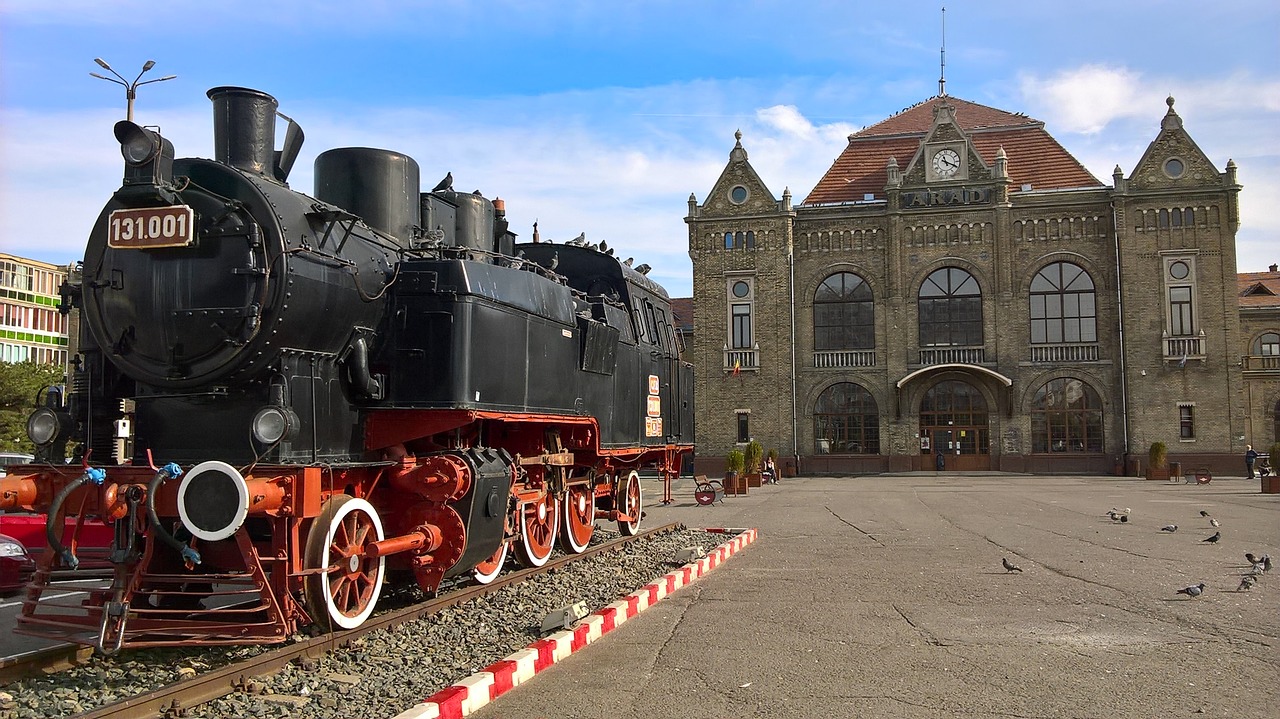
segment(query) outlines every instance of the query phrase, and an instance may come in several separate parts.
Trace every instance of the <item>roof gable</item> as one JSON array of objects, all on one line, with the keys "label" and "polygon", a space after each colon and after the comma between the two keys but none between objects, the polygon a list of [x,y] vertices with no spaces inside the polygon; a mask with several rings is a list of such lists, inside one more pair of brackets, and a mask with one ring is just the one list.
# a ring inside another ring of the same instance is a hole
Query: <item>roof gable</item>
[{"label": "roof gable", "polygon": [[1183,128],[1181,119],[1174,110],[1174,99],[1171,95],[1166,101],[1168,110],[1161,123],[1161,131],[1150,144],[1130,175],[1129,187],[1136,190],[1155,189],[1169,189],[1217,182],[1221,174]]},{"label": "roof gable", "polygon": [[[747,154],[741,143],[742,132],[738,130],[735,134],[735,146],[730,153],[729,161],[703,203],[703,215],[739,215],[768,213],[778,211],[778,202],[749,162]],[[740,187],[746,192],[734,191]]]}]

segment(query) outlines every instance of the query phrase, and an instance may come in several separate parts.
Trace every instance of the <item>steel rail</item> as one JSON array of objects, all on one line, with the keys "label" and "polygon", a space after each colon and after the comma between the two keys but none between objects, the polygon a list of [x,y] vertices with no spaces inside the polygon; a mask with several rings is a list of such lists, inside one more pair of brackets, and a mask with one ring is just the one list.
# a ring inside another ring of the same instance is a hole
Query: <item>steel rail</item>
[{"label": "steel rail", "polygon": [[489,584],[467,587],[433,599],[372,617],[357,628],[307,639],[285,647],[271,650],[234,664],[76,715],[77,719],[150,719],[179,716],[185,711],[243,689],[255,677],[272,674],[297,659],[317,659],[364,635],[431,615],[464,602],[496,592],[501,589],[562,567],[573,562],[610,551],[616,551],[634,542],[682,528],[683,523],[670,523],[635,535],[604,543],[575,555],[569,555],[552,560],[543,566],[514,572]]}]

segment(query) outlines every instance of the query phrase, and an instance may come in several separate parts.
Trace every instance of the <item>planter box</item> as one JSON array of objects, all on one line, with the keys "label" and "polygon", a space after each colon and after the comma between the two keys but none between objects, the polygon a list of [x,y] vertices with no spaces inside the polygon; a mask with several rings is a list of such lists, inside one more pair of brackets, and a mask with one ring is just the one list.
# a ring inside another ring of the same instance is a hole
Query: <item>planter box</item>
[{"label": "planter box", "polygon": [[762,473],[751,473],[745,475],[748,488],[758,488],[762,487]]},{"label": "planter box", "polygon": [[1261,478],[1261,493],[1271,493],[1280,494],[1280,476],[1272,475]]},{"label": "planter box", "polygon": [[745,476],[740,474],[726,473],[723,482],[725,493],[727,495],[743,495],[747,494],[748,488]]},{"label": "planter box", "polygon": [[1147,472],[1146,479],[1151,480],[1168,481],[1170,476],[1169,469],[1166,467],[1159,468],[1149,467]]}]

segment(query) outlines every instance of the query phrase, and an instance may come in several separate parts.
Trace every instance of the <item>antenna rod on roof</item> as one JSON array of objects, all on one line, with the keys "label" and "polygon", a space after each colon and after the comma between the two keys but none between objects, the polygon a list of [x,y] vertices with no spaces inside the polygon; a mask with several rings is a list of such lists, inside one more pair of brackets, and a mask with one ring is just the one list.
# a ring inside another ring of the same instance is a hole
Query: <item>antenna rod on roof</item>
[{"label": "antenna rod on roof", "polygon": [[945,6],[941,8],[942,24],[941,66],[939,85],[939,97],[946,97],[945,86]]}]

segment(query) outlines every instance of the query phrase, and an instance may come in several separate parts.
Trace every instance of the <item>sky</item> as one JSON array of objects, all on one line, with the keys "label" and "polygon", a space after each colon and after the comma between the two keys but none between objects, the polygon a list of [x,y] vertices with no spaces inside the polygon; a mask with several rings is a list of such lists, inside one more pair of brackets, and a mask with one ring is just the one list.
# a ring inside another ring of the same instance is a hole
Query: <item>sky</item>
[{"label": "sky", "polygon": [[1118,164],[1127,177],[1159,130],[1170,94],[1189,134],[1221,172],[1230,158],[1239,166],[1241,225],[1237,237],[1239,272],[1262,271],[1280,259],[1280,2],[1269,0],[1206,2],[949,0],[943,3],[716,0],[444,0],[339,2],[335,0],[58,0],[0,0],[0,251],[57,263],[77,261],[97,214],[120,183],[123,166],[111,126],[125,115],[125,88],[90,76],[98,56],[131,81],[148,59],[157,64],[141,79],[176,78],[139,87],[134,120],[160,129],[181,156],[212,157],[212,113],[206,90],[230,84],[268,92],[308,138],[289,181],[293,188],[310,193],[315,155],[333,147],[362,146],[402,151],[418,161],[423,190],[451,171],[456,189],[504,198],[512,228],[526,241],[536,220],[543,238],[561,242],[582,233],[654,267],[650,275],[675,296],[689,296],[692,283],[685,218],[691,193],[702,203],[723,169],[739,129],[752,163],[776,198],[787,188],[801,202],[844,148],[848,134],[937,94],[944,24],[947,94],[1034,117],[1105,185]]}]

